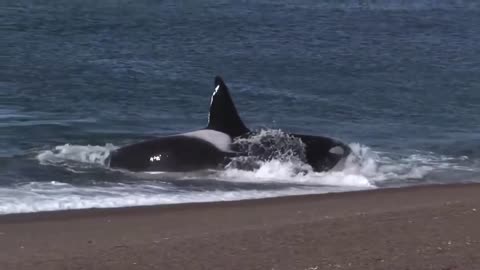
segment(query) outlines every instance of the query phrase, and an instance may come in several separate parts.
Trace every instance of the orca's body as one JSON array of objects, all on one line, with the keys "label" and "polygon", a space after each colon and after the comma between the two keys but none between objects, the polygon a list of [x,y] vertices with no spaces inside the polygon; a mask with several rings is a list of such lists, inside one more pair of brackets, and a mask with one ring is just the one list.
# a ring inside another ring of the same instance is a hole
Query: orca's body
[{"label": "orca's body", "polygon": [[[228,163],[228,158],[234,154],[229,152],[227,147],[231,142],[231,138],[217,131],[211,130],[202,130],[194,132],[163,137],[134,144],[123,147],[113,152],[110,158],[110,166],[114,168],[120,168],[132,171],[159,171],[182,172],[209,169],[217,169],[221,168]],[[221,140],[221,143],[212,142],[211,138]]]},{"label": "orca's body", "polygon": [[[230,162],[232,157],[246,155],[231,148],[234,141],[237,137],[247,138],[254,134],[244,124],[238,114],[230,95],[227,87],[220,77],[215,77],[215,88],[211,101],[208,126],[204,129],[187,133],[162,137],[126,146],[113,151],[108,159],[110,167],[124,169],[132,171],[152,171],[183,172],[210,169],[220,169],[224,167]],[[350,154],[350,148],[344,144],[331,138],[298,134],[288,134],[294,137],[300,139],[305,146],[306,161],[316,171],[325,171],[331,169],[341,160]]]}]

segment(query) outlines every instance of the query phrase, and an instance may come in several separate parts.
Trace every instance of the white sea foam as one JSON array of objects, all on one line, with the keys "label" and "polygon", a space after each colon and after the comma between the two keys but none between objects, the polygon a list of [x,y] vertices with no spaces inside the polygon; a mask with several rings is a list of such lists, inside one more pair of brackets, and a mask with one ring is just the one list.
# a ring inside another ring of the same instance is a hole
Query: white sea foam
[{"label": "white sea foam", "polygon": [[162,185],[144,184],[133,185],[121,184],[117,184],[106,187],[80,187],[58,182],[51,182],[49,183],[30,183],[12,188],[0,188],[0,214],[63,210],[74,209],[99,208],[109,208],[148,205],[173,204],[197,202],[229,201],[303,194],[307,194],[346,191],[340,188],[305,189],[293,188],[271,191],[254,190],[224,191],[172,192],[165,192],[168,188]]},{"label": "white sea foam", "polygon": [[111,151],[118,148],[111,144],[108,144],[104,146],[92,146],[74,145],[67,144],[63,145],[57,146],[52,150],[46,150],[37,155],[37,158],[42,165],[64,165],[70,163],[81,163],[87,165],[105,165],[105,162]]},{"label": "white sea foam", "polygon": [[360,174],[356,174],[343,171],[321,172],[322,173],[313,172],[310,166],[303,164],[297,164],[293,162],[283,162],[276,160],[264,161],[258,169],[251,171],[236,169],[232,168],[219,173],[219,177],[231,181],[239,182],[270,183],[285,183],[309,185],[328,186],[360,187],[367,188],[375,188],[374,184],[366,177]]}]

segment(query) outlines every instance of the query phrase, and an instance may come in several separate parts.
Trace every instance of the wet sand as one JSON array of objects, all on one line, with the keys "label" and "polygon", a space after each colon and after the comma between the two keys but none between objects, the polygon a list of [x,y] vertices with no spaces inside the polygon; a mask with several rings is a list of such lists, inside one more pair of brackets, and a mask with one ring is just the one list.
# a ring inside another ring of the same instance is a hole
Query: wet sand
[{"label": "wet sand", "polygon": [[234,202],[210,203],[112,209],[81,210],[0,216],[0,269],[99,269],[103,270],[114,269],[283,269],[288,270],[303,269],[431,269],[442,270],[463,269],[467,270],[480,269],[480,185],[451,185],[379,190],[333,194],[301,196]]}]

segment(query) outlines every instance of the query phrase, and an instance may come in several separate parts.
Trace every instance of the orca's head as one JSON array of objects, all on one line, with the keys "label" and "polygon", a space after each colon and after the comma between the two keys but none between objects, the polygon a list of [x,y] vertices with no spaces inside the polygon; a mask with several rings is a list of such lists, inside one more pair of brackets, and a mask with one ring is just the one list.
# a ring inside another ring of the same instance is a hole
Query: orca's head
[{"label": "orca's head", "polygon": [[[337,142],[329,146],[325,150],[321,151],[322,153],[315,151],[311,152],[318,152],[314,156],[310,154],[310,164],[315,171],[326,171],[339,168],[343,166],[346,159],[351,152],[351,148],[341,142]],[[307,151],[307,157],[308,155],[308,149]]]},{"label": "orca's head", "polygon": [[319,136],[306,135],[298,134],[292,134],[292,135],[301,139],[305,146],[307,162],[311,165],[314,170],[319,172],[324,171],[330,170],[335,167],[337,167],[343,163],[348,155],[352,152],[349,146],[341,142],[331,138]]}]

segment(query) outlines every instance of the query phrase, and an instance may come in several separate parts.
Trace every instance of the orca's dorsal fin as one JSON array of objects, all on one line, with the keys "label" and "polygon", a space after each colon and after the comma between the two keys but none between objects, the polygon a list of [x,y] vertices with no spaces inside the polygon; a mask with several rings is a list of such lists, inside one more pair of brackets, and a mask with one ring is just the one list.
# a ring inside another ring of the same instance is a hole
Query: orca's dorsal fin
[{"label": "orca's dorsal fin", "polygon": [[211,100],[207,129],[211,129],[225,133],[232,137],[236,137],[244,134],[250,131],[244,124],[239,116],[229,92],[227,87],[221,77],[217,76],[215,78],[215,86],[214,91],[212,95]]}]

